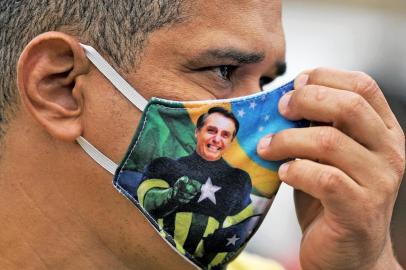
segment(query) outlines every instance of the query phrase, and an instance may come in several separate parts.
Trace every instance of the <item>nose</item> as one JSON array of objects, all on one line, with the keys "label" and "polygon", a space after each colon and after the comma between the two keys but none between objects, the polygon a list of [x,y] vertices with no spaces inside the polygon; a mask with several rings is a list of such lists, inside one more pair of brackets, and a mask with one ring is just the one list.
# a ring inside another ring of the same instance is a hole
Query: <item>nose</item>
[{"label": "nose", "polygon": [[217,135],[213,136],[212,140],[213,138],[213,142],[217,143],[221,141],[221,137],[220,134],[215,134]]}]

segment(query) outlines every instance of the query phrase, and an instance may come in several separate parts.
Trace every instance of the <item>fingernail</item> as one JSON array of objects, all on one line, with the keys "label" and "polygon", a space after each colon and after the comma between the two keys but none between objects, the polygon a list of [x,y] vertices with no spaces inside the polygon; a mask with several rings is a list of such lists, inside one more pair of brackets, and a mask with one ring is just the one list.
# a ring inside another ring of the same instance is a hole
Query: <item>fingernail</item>
[{"label": "fingernail", "polygon": [[259,148],[262,149],[268,148],[272,139],[273,134],[269,134],[271,135],[268,135],[262,138],[259,143]]},{"label": "fingernail", "polygon": [[286,94],[280,99],[279,104],[279,109],[282,114],[284,114],[288,111],[288,107],[291,97],[292,93],[290,92]]},{"label": "fingernail", "polygon": [[287,177],[287,172],[290,165],[290,162],[286,162],[288,163],[285,163],[280,166],[278,171],[279,177],[281,180],[285,180]]},{"label": "fingernail", "polygon": [[301,74],[301,76],[300,74],[296,80],[296,85],[295,89],[300,89],[304,87],[308,82],[309,78],[309,75],[305,74]]}]

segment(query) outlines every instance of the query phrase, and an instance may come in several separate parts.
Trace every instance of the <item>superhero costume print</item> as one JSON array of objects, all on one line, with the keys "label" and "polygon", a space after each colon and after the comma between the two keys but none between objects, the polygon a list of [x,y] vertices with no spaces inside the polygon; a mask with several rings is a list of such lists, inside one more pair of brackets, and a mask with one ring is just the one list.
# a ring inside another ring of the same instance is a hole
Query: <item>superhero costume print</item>
[{"label": "superhero costume print", "polygon": [[[213,266],[225,260],[229,252],[236,252],[246,241],[248,221],[254,214],[250,196],[252,186],[249,175],[243,170],[231,167],[223,158],[216,161],[207,161],[200,157],[195,151],[191,155],[174,160],[169,158],[163,157],[153,160],[146,168],[143,175],[143,179],[137,190],[138,201],[158,222],[165,232],[173,236],[178,249],[183,249]],[[210,253],[204,252],[209,249]]]}]

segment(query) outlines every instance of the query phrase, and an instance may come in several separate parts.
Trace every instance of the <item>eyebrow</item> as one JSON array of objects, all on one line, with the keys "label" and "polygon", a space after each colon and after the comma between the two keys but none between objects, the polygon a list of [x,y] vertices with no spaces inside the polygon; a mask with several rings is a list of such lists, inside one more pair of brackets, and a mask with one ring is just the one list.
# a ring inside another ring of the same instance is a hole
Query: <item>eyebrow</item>
[{"label": "eyebrow", "polygon": [[213,60],[217,61],[222,60],[230,61],[236,64],[251,64],[258,63],[264,60],[265,56],[264,52],[259,52],[249,53],[231,48],[226,48],[222,49],[210,49],[205,51],[197,56],[191,63],[204,63],[208,61]]}]

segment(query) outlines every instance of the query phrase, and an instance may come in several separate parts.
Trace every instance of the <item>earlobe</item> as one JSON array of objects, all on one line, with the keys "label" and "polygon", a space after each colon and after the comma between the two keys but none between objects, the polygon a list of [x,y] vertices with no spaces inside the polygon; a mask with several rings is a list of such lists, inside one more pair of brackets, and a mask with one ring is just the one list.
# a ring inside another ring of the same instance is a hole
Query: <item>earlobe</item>
[{"label": "earlobe", "polygon": [[90,64],[86,57],[84,52],[79,43],[72,37],[66,34],[58,32],[47,32],[36,37],[26,46],[20,57],[17,67],[17,85],[23,104],[36,120],[39,124],[43,126],[47,132],[58,139],[72,141],[82,134],[82,130],[81,117],[83,104],[81,90],[77,83],[78,77],[89,72]]}]

